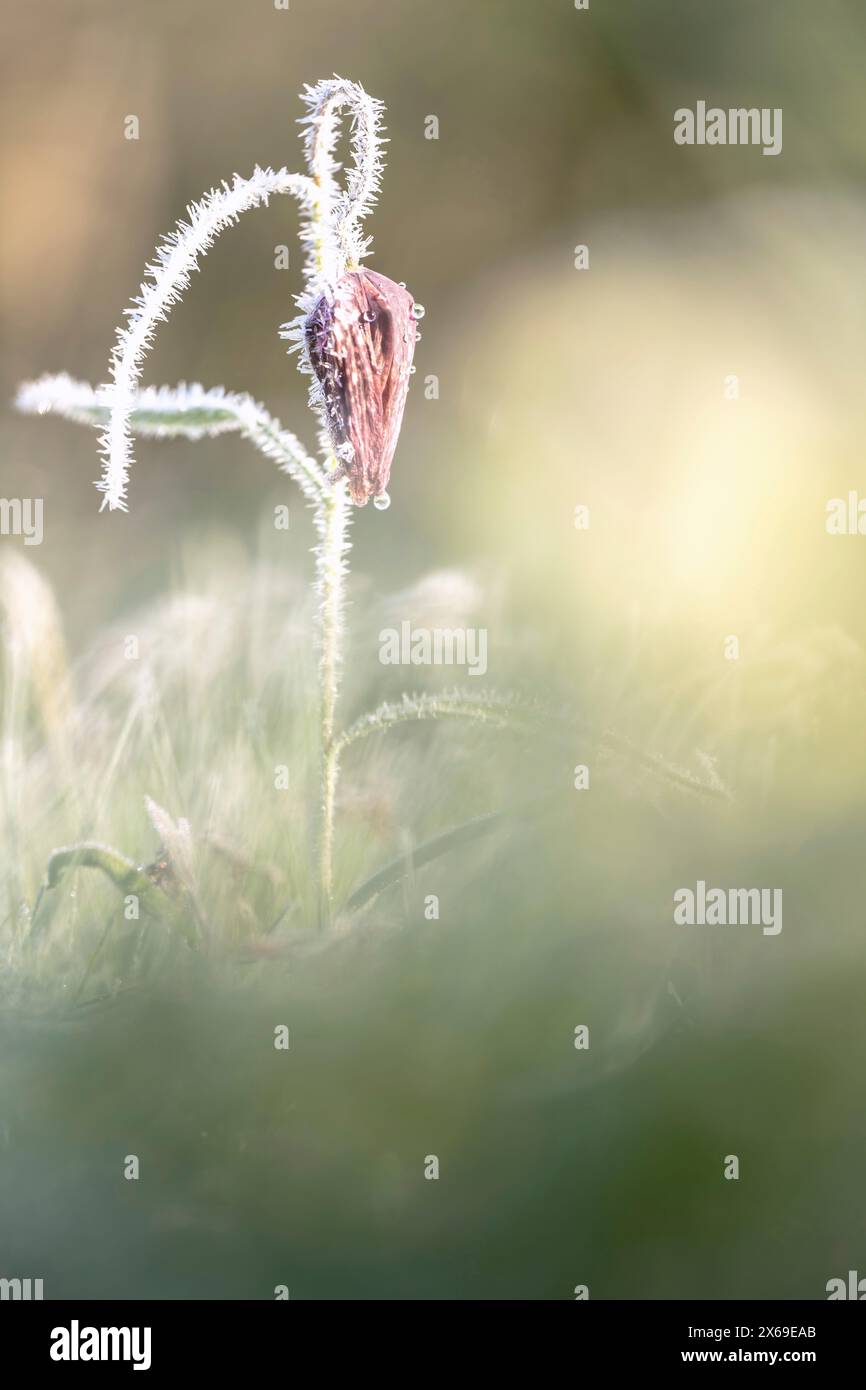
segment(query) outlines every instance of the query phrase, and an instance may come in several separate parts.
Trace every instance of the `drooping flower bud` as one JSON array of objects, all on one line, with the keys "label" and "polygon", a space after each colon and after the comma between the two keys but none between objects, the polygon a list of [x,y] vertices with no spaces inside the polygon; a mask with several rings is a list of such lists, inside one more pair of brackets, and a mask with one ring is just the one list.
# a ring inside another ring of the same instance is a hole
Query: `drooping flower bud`
[{"label": "drooping flower bud", "polygon": [[321,404],[327,429],[339,465],[333,477],[347,476],[351,501],[360,506],[385,495],[403,416],[416,338],[416,312],[413,298],[404,287],[375,272],[366,269],[344,273],[336,284],[334,295],[322,295],[306,319],[304,332],[313,374],[321,390]]}]

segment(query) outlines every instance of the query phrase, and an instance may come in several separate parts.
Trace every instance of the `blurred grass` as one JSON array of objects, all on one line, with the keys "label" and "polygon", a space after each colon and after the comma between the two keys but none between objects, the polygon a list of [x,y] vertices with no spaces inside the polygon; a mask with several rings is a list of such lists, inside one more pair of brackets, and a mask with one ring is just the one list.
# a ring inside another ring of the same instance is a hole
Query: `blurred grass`
[{"label": "blurred grass", "polygon": [[[13,769],[19,859],[5,860],[4,881],[35,891],[50,850],[87,832],[148,863],[159,848],[142,801],[146,793],[191,824],[197,901],[210,949],[192,951],[171,923],[125,922],[118,892],[92,871],[71,869],[54,892],[51,917],[28,943],[26,913],[4,921],[0,1157],[5,1269],[39,1267],[51,1296],[267,1297],[284,1282],[295,1297],[566,1298],[580,1281],[597,1297],[821,1297],[826,1279],[856,1258],[859,1118],[864,951],[857,913],[864,811],[821,818],[834,855],[830,879],[815,871],[827,848],[782,781],[743,760],[734,804],[686,796],[639,764],[485,729],[419,725],[368,739],[346,765],[338,841],[339,896],[380,863],[446,825],[547,792],[545,807],[411,874],[327,941],[316,935],[308,832],[316,795],[310,719],[313,692],[306,597],[264,561],[250,569],[215,533],[188,549],[174,593],[100,638],[70,678],[75,694],[64,765],[47,744],[33,666],[19,669]],[[700,877],[730,883],[772,882],[785,890],[785,931],[775,940],[746,927],[689,935],[672,927],[672,889]],[[478,594],[468,579],[443,576],[380,606],[447,613]],[[658,719],[656,752],[698,768],[694,727]],[[638,651],[617,711],[624,738],[645,707]],[[349,672],[345,712],[388,690],[380,670]],[[777,729],[781,755],[797,757],[803,734],[797,721]],[[590,792],[571,792],[571,766],[580,756],[593,769]],[[553,697],[556,666],[536,650],[532,670]],[[132,1152],[142,1160],[141,1182],[124,1182],[121,1161]],[[356,632],[376,625],[379,609],[355,603]],[[603,715],[606,699],[586,681],[586,716]],[[741,1183],[722,1181],[722,1158],[741,1155]],[[290,765],[290,792],[273,789],[274,763]],[[704,740],[721,721],[713,704],[697,720]],[[439,1183],[423,1180],[423,1161],[432,1152],[441,1160]],[[33,602],[55,621],[46,590],[33,579]],[[574,1051],[576,1024],[590,1026],[590,1050]],[[290,1051],[273,1049],[276,1025],[290,1027]],[[123,640],[138,634],[140,659],[124,660]],[[526,666],[515,634],[508,675]],[[440,919],[424,918],[427,894],[439,895]]]}]

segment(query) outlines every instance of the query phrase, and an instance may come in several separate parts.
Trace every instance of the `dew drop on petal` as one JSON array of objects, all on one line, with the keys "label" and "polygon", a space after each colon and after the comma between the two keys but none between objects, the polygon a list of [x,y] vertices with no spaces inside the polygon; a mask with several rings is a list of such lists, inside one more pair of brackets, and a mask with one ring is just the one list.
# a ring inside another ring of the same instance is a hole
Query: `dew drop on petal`
[{"label": "dew drop on petal", "polygon": [[417,370],[416,366],[414,364],[409,367],[409,374],[414,375]]},{"label": "dew drop on petal", "polygon": [[382,492],[373,498],[373,504],[376,509],[384,511],[388,509],[391,503],[391,500],[387,492]]},{"label": "dew drop on petal", "polygon": [[374,322],[376,319],[376,312],[372,310],[368,310],[363,313],[363,319],[367,322]]},{"label": "dew drop on petal", "polygon": [[421,304],[417,302],[413,304],[412,313],[415,319],[418,320],[422,319],[425,315],[426,311],[425,307]]}]

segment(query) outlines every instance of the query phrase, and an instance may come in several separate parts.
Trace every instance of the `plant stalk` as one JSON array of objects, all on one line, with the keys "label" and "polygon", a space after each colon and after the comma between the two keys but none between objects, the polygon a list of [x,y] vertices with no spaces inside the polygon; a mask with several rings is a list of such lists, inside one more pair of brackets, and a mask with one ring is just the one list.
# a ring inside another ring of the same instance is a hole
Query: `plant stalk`
[{"label": "plant stalk", "polygon": [[331,923],[333,896],[334,821],[339,768],[339,747],[336,735],[336,709],[342,660],[343,611],[344,605],[349,504],[345,480],[340,479],[326,492],[316,512],[316,522],[321,538],[316,554],[319,648],[321,797],[318,842],[319,890],[319,922],[323,930]]}]

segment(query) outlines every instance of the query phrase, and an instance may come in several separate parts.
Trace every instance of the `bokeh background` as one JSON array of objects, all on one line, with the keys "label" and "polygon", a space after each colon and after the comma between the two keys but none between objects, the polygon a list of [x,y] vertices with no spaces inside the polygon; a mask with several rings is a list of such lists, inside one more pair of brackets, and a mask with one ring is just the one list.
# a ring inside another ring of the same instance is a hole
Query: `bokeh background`
[{"label": "bokeh background", "polygon": [[[292,0],[287,12],[264,0],[50,0],[24,7],[4,2],[0,97],[0,294],[2,301],[0,495],[45,498],[45,544],[25,554],[53,590],[75,680],[86,686],[96,652],[177,590],[208,595],[207,623],[175,631],[198,704],[177,705],[176,743],[195,720],[221,737],[203,654],[259,572],[280,573],[292,604],[309,574],[310,522],[292,488],[242,442],[137,443],[129,514],[97,515],[95,439],[87,430],[13,413],[16,384],[48,370],[103,382],[115,328],[158,238],[205,188],[257,164],[299,166],[299,87],[336,71],[384,99],[391,142],[371,265],[408,285],[427,312],[386,512],[361,512],[354,530],[352,631],[345,713],[399,690],[402,677],[375,667],[381,623],[454,610],[490,632],[489,682],[576,706],[589,721],[691,772],[713,767],[733,799],[697,808],[620,767],[580,803],[484,852],[470,850],[380,912],[384,943],[263,969],[149,997],[73,1033],[5,1021],[0,1274],[44,1275],[49,1296],[262,1297],[285,1281],[295,1297],[567,1298],[580,1282],[596,1297],[823,1297],[826,1281],[865,1262],[863,1083],[866,539],[826,534],[826,502],[862,485],[866,124],[862,91],[866,14],[853,0],[619,2],[576,12],[570,0]],[[295,207],[284,198],[248,216],[217,243],[147,360],[146,382],[196,381],[251,392],[312,445],[305,386],[277,335],[300,286]],[[345,803],[386,809],[348,855],[354,873],[413,834],[516,801],[528,774],[518,755],[436,733],[418,754],[405,743],[348,777]],[[785,928],[777,939],[744,927],[707,936],[672,931],[671,892],[697,880],[784,888]],[[783,108],[783,153],[674,145],[673,111],[696,104]],[[130,801],[103,806],[99,833],[144,858],[149,841],[139,793],[155,789],[150,766],[121,766]],[[289,1085],[259,1041],[288,1001],[303,1046]],[[33,848],[29,888],[58,831],[26,798],[15,837]],[[438,933],[406,930],[428,890],[449,900]],[[177,813],[194,814],[195,742],[172,785]],[[592,1066],[577,1076],[570,1033],[583,1020],[598,1030]],[[149,1150],[149,1181],[118,1183],[118,1157]],[[567,790],[580,747],[533,771]],[[291,718],[290,684],[272,692],[271,721]],[[422,1156],[445,1152],[439,1185],[423,1182]],[[279,501],[291,506],[291,531],[274,534],[268,520]],[[727,1153],[741,1155],[740,1182],[721,1179]],[[304,648],[305,617],[280,632]],[[590,507],[589,531],[574,530],[576,505]],[[575,245],[589,246],[589,270],[574,269]],[[128,114],[140,118],[139,141],[122,136]]]}]

